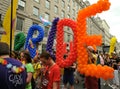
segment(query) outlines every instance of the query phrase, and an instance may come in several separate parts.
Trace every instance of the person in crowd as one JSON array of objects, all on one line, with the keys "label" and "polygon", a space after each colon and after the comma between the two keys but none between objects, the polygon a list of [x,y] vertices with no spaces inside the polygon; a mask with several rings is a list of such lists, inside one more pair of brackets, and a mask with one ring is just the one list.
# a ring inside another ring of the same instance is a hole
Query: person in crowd
[{"label": "person in crowd", "polygon": [[103,67],[104,65],[104,55],[102,53],[99,55],[100,63]]},{"label": "person in crowd", "polygon": [[[64,68],[63,79],[64,89],[68,89],[67,86],[68,82],[70,86],[70,89],[74,89],[74,73],[76,68],[76,64],[74,62],[70,67]],[[64,55],[64,59],[66,59],[67,55]]]},{"label": "person in crowd", "polygon": [[41,81],[42,85],[42,87],[41,85],[42,89],[60,89],[60,68],[59,67],[54,61],[50,54],[51,53],[45,52],[44,52],[40,55],[40,59],[42,64],[45,68],[43,72],[44,74],[42,77]]},{"label": "person in crowd", "polygon": [[[85,83],[86,89],[98,89],[98,79],[96,77],[86,76],[85,77]],[[91,64],[95,64],[96,66],[97,61],[97,57],[95,53],[94,48],[91,46],[85,46],[88,53],[88,63]]]},{"label": "person in crowd", "polygon": [[[104,64],[105,66],[109,66],[112,67],[112,59],[111,59],[109,54],[106,52],[103,54]],[[110,87],[112,87],[111,84],[112,80],[111,79],[105,80],[101,79],[102,83],[101,81],[102,85],[106,86],[106,85]]]},{"label": "person in crowd", "polygon": [[80,85],[82,85],[82,89],[85,89],[85,80],[84,82],[85,77],[84,74],[80,74],[77,69],[77,67],[74,73],[75,81],[76,85],[82,84]]},{"label": "person in crowd", "polygon": [[[104,59],[102,58],[104,58],[102,53],[98,54],[98,52],[96,52],[97,56],[97,65],[99,65],[99,64],[103,66],[104,66]],[[98,78],[98,89],[101,89],[101,80],[102,79]]]},{"label": "person in crowd", "polygon": [[41,64],[40,61],[40,57],[39,59],[40,55],[41,54],[37,55],[36,55],[33,60],[33,64],[32,62],[34,70],[33,78],[36,80],[40,73]]},{"label": "person in crowd", "polygon": [[30,55],[28,51],[25,50],[20,52],[20,57],[21,61],[24,61],[27,72],[26,86],[26,88],[24,89],[31,89],[36,86],[32,85],[32,81],[34,70],[32,63],[32,60]]},{"label": "person in crowd", "polygon": [[11,55],[11,59],[12,58],[19,60],[19,53],[16,51],[12,51]]},{"label": "person in crowd", "polygon": [[20,61],[16,60],[15,60],[9,56],[10,52],[9,45],[3,42],[0,42],[0,49],[1,47],[0,52],[0,89],[25,89],[27,74],[27,73],[24,66]]},{"label": "person in crowd", "polygon": [[119,81],[118,68],[119,59],[117,55],[117,53],[113,53],[112,57],[114,61],[113,62],[114,74],[113,83],[113,87],[119,88]]},{"label": "person in crowd", "polygon": [[112,60],[110,59],[110,55],[107,53],[105,53],[104,58],[104,65],[106,65],[112,67]]},{"label": "person in crowd", "polygon": [[35,85],[36,89],[38,89],[42,86],[40,86],[41,75],[41,71],[40,71],[42,67],[40,60],[40,54],[38,54],[34,57],[33,61],[32,65],[33,63],[34,72],[33,77],[35,81],[35,82],[36,87]]}]

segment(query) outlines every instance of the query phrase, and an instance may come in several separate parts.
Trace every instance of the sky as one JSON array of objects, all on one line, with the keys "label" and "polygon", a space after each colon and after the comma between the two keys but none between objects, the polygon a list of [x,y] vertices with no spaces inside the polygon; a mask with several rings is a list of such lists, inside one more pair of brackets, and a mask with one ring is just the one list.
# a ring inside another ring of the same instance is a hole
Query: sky
[{"label": "sky", "polygon": [[[118,42],[120,42],[120,0],[109,0],[109,1],[111,4],[110,9],[106,11],[96,15],[100,16],[101,19],[105,19],[110,28],[109,31],[113,36],[116,36]],[[98,0],[87,0],[91,3],[89,4],[97,3]],[[86,0],[82,0],[84,1]]]}]

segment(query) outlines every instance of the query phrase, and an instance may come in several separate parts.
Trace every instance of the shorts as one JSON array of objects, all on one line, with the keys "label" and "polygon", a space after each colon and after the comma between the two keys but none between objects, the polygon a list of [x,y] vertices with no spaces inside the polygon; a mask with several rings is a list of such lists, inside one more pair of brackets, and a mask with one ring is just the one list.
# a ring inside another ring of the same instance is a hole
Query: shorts
[{"label": "shorts", "polygon": [[66,84],[68,83],[72,86],[74,83],[74,75],[73,74],[71,75],[65,75],[64,73],[63,78],[63,83]]}]

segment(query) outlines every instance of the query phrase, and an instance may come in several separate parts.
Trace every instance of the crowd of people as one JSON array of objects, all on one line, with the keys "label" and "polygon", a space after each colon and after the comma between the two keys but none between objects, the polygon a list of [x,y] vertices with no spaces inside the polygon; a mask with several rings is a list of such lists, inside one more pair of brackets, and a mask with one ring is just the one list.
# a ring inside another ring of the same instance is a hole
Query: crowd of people
[{"label": "crowd of people", "polygon": [[[84,86],[83,85],[84,89],[101,89],[101,79],[99,79],[95,77],[80,75],[82,74],[78,73],[77,68],[77,62],[74,63],[70,66],[66,68],[61,68],[55,63],[55,59],[49,53],[45,51],[40,54],[41,53],[37,53],[35,57],[32,59],[28,50],[23,50],[18,53],[19,52],[13,51],[12,52],[10,56],[9,45],[3,42],[0,42],[0,48],[1,46],[0,53],[0,89],[60,89],[60,86],[61,82],[64,86],[63,89],[75,89],[74,84],[77,83],[81,82]],[[85,46],[88,53],[88,63],[90,64],[94,64],[96,65],[101,64],[102,66],[106,65],[114,68],[114,75],[112,88],[113,86],[119,89],[119,79],[118,74],[120,66],[120,60],[117,54],[113,52],[110,56],[108,53],[103,54],[101,53],[97,53],[92,46]],[[63,57],[65,60],[69,53],[69,49],[66,54]],[[83,80],[83,83],[80,81],[78,77],[79,77],[82,76]],[[110,82],[106,81],[103,83],[109,85],[109,83]]]},{"label": "crowd of people", "polygon": [[59,89],[60,79],[60,69],[58,65],[54,62],[51,56],[48,52],[44,52],[39,55],[38,53],[32,60],[29,51],[25,50],[19,52],[19,54],[14,51],[12,53],[11,58],[9,54],[10,54],[9,49],[9,45],[3,42],[0,42],[0,48],[1,46],[0,55],[0,89]]}]

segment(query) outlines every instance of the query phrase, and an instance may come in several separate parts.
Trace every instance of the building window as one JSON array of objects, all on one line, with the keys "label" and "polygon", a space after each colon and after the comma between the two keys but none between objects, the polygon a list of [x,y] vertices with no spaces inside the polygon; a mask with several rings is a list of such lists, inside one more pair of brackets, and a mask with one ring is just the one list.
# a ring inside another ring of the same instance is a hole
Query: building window
[{"label": "building window", "polygon": [[70,2],[70,0],[67,1]]},{"label": "building window", "polygon": [[70,18],[70,15],[68,13],[67,18]]},{"label": "building window", "polygon": [[56,0],[54,1],[58,3],[59,0]]},{"label": "building window", "polygon": [[49,21],[50,15],[47,13],[45,13],[44,19]]},{"label": "building window", "polygon": [[16,30],[22,31],[23,27],[24,19],[19,17],[17,17],[17,21]]},{"label": "building window", "polygon": [[75,17],[73,17],[73,20],[75,20]]},{"label": "building window", "polygon": [[42,52],[46,51],[46,44],[42,44]]},{"label": "building window", "polygon": [[33,15],[38,16],[39,14],[39,8],[35,7],[33,7]]},{"label": "building window", "polygon": [[61,13],[61,18],[64,18],[65,16],[65,12],[63,10]]},{"label": "building window", "polygon": [[79,4],[77,4],[76,9],[79,10]]},{"label": "building window", "polygon": [[48,9],[50,9],[50,1],[46,0],[45,3],[45,7]]},{"label": "building window", "polygon": [[68,32],[70,29],[68,26],[67,28]]},{"label": "building window", "polygon": [[35,1],[39,3],[39,0],[33,0]]},{"label": "building window", "polygon": [[75,16],[75,10],[73,8],[72,15]]},{"label": "building window", "polygon": [[70,34],[68,34],[67,37],[67,42],[70,42]]},{"label": "building window", "polygon": [[65,8],[65,2],[62,0],[62,7]]},{"label": "building window", "polygon": [[67,8],[68,12],[70,12],[70,8],[69,4]]},{"label": "building window", "polygon": [[25,1],[21,0],[19,0],[18,5],[18,9],[19,9],[24,11],[25,7]]},{"label": "building window", "polygon": [[49,27],[47,26],[45,26],[44,31],[44,36],[47,37],[48,35]]},{"label": "building window", "polygon": [[38,25],[38,23],[34,22],[33,21],[33,25]]},{"label": "building window", "polygon": [[58,7],[56,5],[54,8],[55,13],[57,14],[58,12]]},{"label": "building window", "polygon": [[75,7],[75,1],[73,0],[73,7]]}]

